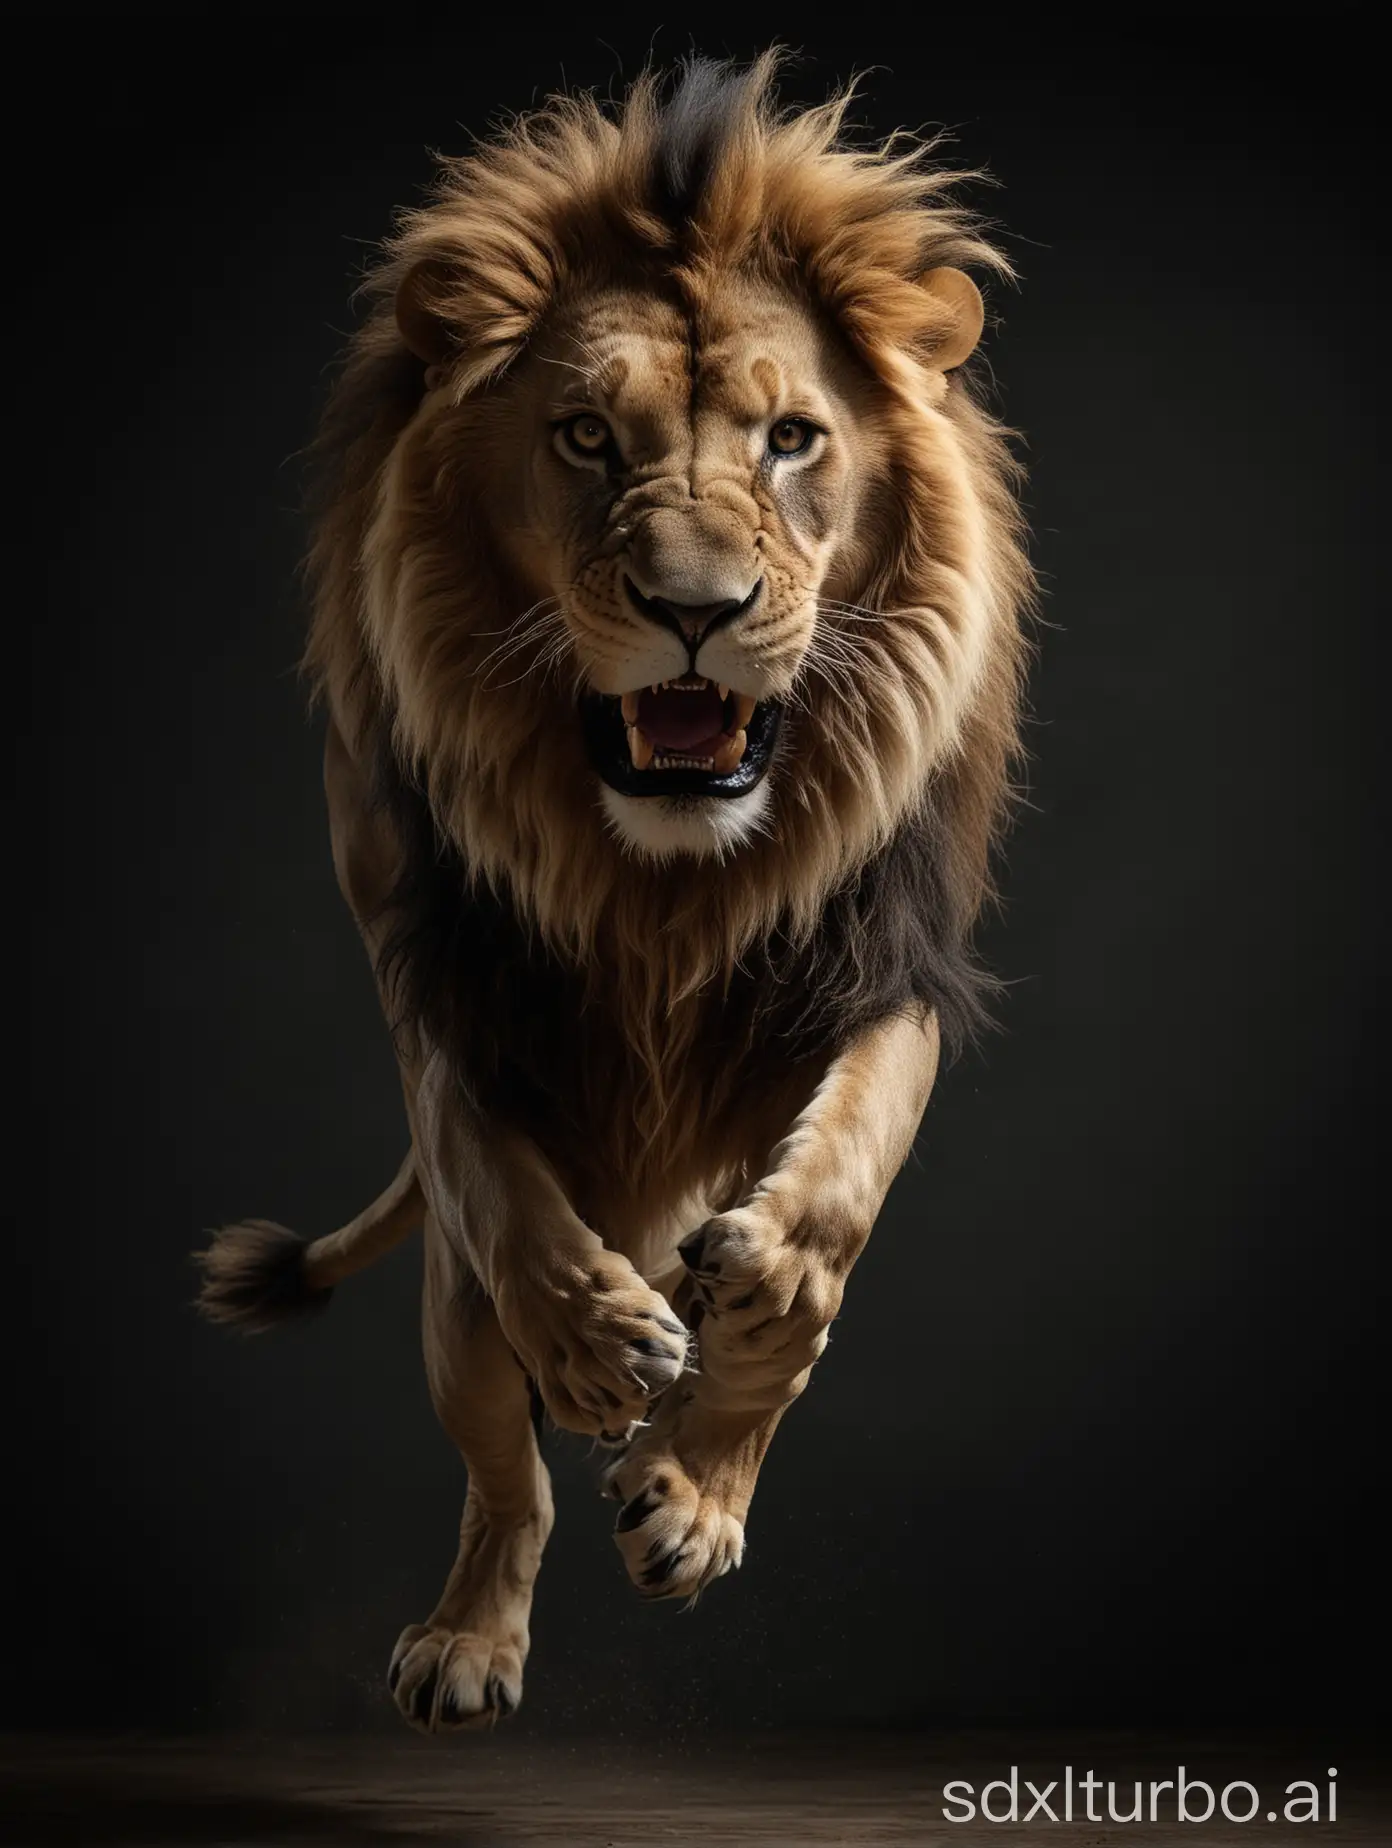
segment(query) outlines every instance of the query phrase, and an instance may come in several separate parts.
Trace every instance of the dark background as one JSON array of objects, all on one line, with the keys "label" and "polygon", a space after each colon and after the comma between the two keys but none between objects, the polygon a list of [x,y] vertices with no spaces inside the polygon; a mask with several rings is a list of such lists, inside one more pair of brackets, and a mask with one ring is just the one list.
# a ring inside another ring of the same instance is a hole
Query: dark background
[{"label": "dark background", "polygon": [[[1012,21],[989,14],[841,27],[700,9],[699,48],[745,55],[775,36],[804,46],[788,90],[807,101],[867,65],[865,124],[953,124],[957,164],[988,163],[1023,288],[995,293],[987,355],[1026,447],[1047,620],[1034,687],[1031,787],[986,948],[1012,986],[1002,1034],[947,1075],[852,1286],[826,1362],[774,1445],[754,1508],[746,1567],[688,1614],[638,1606],[623,1577],[583,1443],[552,1437],[560,1520],[540,1582],[523,1728],[681,1729],[782,1723],[1352,1721],[1378,1603],[1371,1502],[1381,1465],[1375,1013],[1380,973],[1369,868],[1382,676],[1370,568],[1380,545],[1371,367],[1381,331],[1359,74],[1371,58],[1353,9],[1321,8],[1318,25],[1269,11]],[[34,1030],[17,1054],[7,1352],[11,1567],[4,1716],[22,1727],[395,1728],[382,1677],[398,1628],[428,1611],[451,1558],[463,1472],[433,1420],[419,1362],[415,1244],[340,1294],[326,1320],[247,1346],[196,1322],[187,1254],[207,1224],[259,1212],[317,1234],[383,1186],[405,1149],[396,1079],[365,964],[330,871],[314,726],[293,671],[300,637],[296,452],[309,435],[366,248],[429,178],[428,156],[559,83],[598,84],[689,47],[695,15],[623,20],[395,7],[387,21],[351,14],[54,14],[10,79],[30,117],[9,226],[18,415],[36,435],[31,511],[11,542],[41,580],[8,614],[31,663],[12,733],[21,771],[10,862],[24,939],[11,978]]]}]

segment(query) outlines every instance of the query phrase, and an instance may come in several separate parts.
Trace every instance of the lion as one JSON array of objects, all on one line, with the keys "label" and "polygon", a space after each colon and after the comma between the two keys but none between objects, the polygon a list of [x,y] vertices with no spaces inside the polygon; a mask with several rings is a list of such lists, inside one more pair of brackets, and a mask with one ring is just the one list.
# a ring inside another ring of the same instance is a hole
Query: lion
[{"label": "lion", "polygon": [[870,149],[847,142],[848,89],[809,111],[780,103],[772,52],[745,68],[690,60],[668,79],[647,71],[612,109],[587,96],[555,96],[441,170],[429,199],[403,215],[365,285],[371,302],[335,385],[318,435],[307,669],[327,715],[325,782],[335,874],[369,953],[399,1065],[411,1150],[391,1186],[351,1224],[310,1244],[264,1220],[224,1228],[202,1256],[206,1314],[252,1331],[326,1303],[331,1288],[422,1227],[425,1366],[435,1409],[468,1468],[458,1555],[435,1609],[396,1641],[387,1681],[402,1715],[429,1733],[491,1724],[520,1705],[533,1585],[554,1516],[538,1416],[614,1447],[604,1473],[623,1565],[644,1598],[690,1600],[741,1563],[758,1470],[781,1417],[805,1389],[888,1188],[910,1152],[940,1062],[983,1024],[993,983],[971,949],[1016,773],[1031,580],[1011,442],[963,371],[985,327],[978,275],[1010,274],[926,144],[900,137]]}]

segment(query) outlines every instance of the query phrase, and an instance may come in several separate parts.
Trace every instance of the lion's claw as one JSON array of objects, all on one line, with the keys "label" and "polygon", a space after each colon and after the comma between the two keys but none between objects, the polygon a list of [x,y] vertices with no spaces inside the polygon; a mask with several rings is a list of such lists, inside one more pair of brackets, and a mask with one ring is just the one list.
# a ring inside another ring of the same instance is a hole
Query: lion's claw
[{"label": "lion's claw", "polygon": [[672,1385],[686,1366],[688,1331],[672,1314],[664,1298],[648,1286],[626,1258],[607,1250],[556,1266],[553,1272],[524,1284],[509,1278],[497,1295],[497,1309],[504,1329],[557,1426],[614,1441],[643,1421],[652,1402]]}]

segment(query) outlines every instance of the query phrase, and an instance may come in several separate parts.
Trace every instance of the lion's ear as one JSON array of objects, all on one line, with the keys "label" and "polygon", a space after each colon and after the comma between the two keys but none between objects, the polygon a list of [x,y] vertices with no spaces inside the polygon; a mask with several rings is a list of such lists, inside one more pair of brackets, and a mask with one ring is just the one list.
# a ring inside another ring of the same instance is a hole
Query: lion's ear
[{"label": "lion's ear", "polygon": [[438,259],[428,258],[414,264],[398,287],[395,304],[395,316],[398,329],[409,350],[429,367],[443,365],[456,355],[457,347],[444,312],[452,279],[448,267]]},{"label": "lion's ear", "polygon": [[927,360],[934,370],[948,371],[964,363],[975,349],[983,331],[985,315],[983,299],[977,286],[965,272],[951,267],[941,267],[926,272],[918,281],[942,311],[942,326]]}]

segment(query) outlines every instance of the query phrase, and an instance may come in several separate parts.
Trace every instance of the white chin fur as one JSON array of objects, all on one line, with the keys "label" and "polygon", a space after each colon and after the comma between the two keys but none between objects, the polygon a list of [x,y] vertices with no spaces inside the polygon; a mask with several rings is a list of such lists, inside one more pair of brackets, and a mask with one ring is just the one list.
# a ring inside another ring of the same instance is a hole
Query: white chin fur
[{"label": "white chin fur", "polygon": [[659,861],[680,856],[725,858],[750,836],[763,832],[770,788],[765,779],[746,795],[730,798],[679,796],[631,797],[603,785],[603,803],[610,829],[629,851],[646,858]]}]

